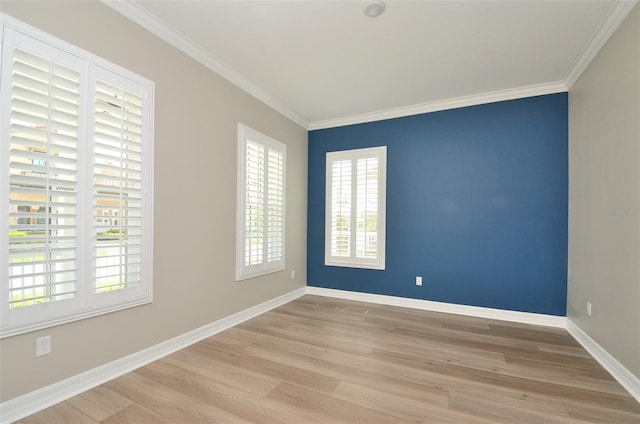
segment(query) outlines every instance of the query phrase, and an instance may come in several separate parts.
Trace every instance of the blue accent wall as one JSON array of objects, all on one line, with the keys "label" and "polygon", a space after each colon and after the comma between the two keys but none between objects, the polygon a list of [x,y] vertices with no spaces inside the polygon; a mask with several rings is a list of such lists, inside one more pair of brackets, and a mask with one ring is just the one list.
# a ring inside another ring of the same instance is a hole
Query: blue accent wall
[{"label": "blue accent wall", "polygon": [[[307,283],[312,286],[560,316],[566,316],[567,279],[568,149],[568,95],[561,93],[476,106],[368,123],[309,132],[308,243]],[[325,152],[377,146],[387,145],[387,182],[386,271],[324,266],[325,194]],[[423,276],[423,287],[415,286],[415,276]]]}]

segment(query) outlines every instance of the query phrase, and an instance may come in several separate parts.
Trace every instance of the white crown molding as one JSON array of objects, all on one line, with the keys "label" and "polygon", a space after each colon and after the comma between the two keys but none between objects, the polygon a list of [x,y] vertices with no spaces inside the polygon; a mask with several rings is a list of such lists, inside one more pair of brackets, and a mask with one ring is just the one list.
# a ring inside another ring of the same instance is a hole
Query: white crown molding
[{"label": "white crown molding", "polygon": [[193,41],[158,18],[151,14],[136,2],[129,0],[100,0],[100,1],[152,33],[210,69],[259,100],[283,115],[303,128],[308,129],[308,122],[299,116],[273,97],[261,90],[244,77]]},{"label": "white crown molding", "polygon": [[600,23],[565,75],[563,81],[567,88],[570,89],[580,76],[587,68],[591,62],[620,25],[639,0],[617,0]]},{"label": "white crown molding", "polygon": [[10,423],[16,421],[56,404],[138,368],[234,326],[263,313],[303,296],[306,292],[306,286],[244,310],[135,353],[21,396],[4,402],[0,406],[0,423]]},{"label": "white crown molding", "polygon": [[339,118],[312,122],[308,125],[309,130],[314,130],[338,127],[409,116],[433,112],[504,101],[549,94],[553,94],[568,91],[566,86],[562,81],[528,86],[460,97],[429,102],[420,104],[389,109]]},{"label": "white crown molding", "polygon": [[585,349],[591,355],[640,403],[640,379],[634,375],[594,340],[590,336],[574,323],[571,319],[567,318],[567,330]]},{"label": "white crown molding", "polygon": [[557,316],[489,308],[455,304],[425,300],[356,292],[308,286],[306,292],[308,294],[387,305],[454,314],[483,318],[537,325],[560,328],[566,328],[566,318],[562,316]]}]

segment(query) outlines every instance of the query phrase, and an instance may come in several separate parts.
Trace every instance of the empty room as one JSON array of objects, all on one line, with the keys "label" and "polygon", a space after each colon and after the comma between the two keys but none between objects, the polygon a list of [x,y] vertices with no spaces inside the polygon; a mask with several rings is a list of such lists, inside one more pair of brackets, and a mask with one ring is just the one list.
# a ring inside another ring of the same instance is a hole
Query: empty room
[{"label": "empty room", "polygon": [[640,423],[640,7],[635,0],[406,1],[0,0],[2,34],[0,103],[0,423],[599,423]]}]

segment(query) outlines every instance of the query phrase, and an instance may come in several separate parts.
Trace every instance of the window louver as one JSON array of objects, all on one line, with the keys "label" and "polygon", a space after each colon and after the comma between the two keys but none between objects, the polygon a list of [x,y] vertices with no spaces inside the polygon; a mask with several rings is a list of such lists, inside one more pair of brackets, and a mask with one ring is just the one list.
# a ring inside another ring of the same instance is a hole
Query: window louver
[{"label": "window louver", "polygon": [[284,269],[285,249],[285,178],[286,146],[283,144],[245,126],[238,124],[238,208],[236,278],[238,280]]},{"label": "window louver", "polygon": [[16,47],[13,56],[13,73],[11,77],[9,156],[9,308],[24,307],[73,297],[76,291],[77,271],[77,221],[78,141],[79,71],[61,65],[52,59],[35,54]]},{"label": "window louver", "polygon": [[327,153],[326,166],[326,208],[325,239],[325,265],[378,269],[385,269],[385,235],[386,229],[385,214],[386,196],[385,192],[386,182],[386,147],[381,147],[334,152]]},{"label": "window louver", "polygon": [[142,221],[142,99],[139,95],[97,79],[95,86],[95,106],[93,172],[93,222],[95,238],[93,251],[94,265],[94,292],[99,293],[122,289],[140,284],[141,279]]},{"label": "window louver", "polygon": [[150,302],[152,291],[152,235],[153,83],[133,73],[18,21],[2,15],[3,40],[0,86],[0,210],[0,338]]}]

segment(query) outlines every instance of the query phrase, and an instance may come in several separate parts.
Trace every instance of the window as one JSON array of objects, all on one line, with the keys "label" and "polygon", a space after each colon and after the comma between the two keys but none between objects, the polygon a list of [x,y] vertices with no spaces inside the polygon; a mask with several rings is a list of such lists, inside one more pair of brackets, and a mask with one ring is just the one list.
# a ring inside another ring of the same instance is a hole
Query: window
[{"label": "window", "polygon": [[326,214],[325,237],[325,265],[335,266],[376,269],[381,270],[385,269],[386,189],[386,146],[371,148],[333,152],[328,152],[326,156]]},{"label": "window", "polygon": [[152,238],[152,155],[153,83],[91,54],[2,14],[3,31],[0,144],[0,209],[4,218],[0,221],[0,251],[3,263],[0,269],[0,315],[1,319],[0,336],[4,337],[145,303],[151,302]]},{"label": "window", "polygon": [[286,145],[239,123],[238,126],[238,153],[237,230],[236,277],[237,281],[285,269],[285,183]]}]

